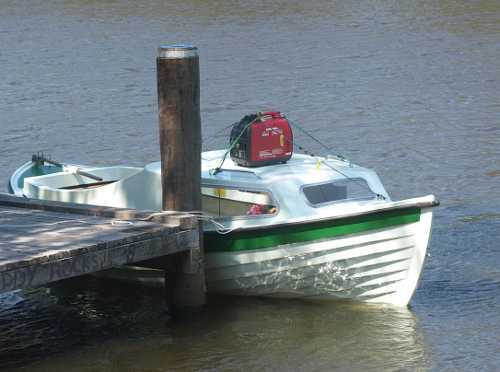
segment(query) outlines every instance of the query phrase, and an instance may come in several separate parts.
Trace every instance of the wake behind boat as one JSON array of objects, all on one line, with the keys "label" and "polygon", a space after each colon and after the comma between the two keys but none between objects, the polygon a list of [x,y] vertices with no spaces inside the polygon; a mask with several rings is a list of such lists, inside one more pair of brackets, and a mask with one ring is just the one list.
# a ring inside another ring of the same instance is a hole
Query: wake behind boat
[{"label": "wake behind boat", "polygon": [[[242,120],[233,130],[230,149],[202,153],[202,206],[204,217],[204,242],[208,292],[288,298],[342,299],[393,304],[403,306],[407,305],[415,291],[422,268],[431,231],[432,208],[439,204],[433,195],[395,202],[391,200],[376,173],[337,157],[321,157],[292,153],[288,124],[279,113],[266,113]],[[109,167],[70,166],[36,157],[22,166],[10,178],[11,193],[31,198],[158,211],[162,210],[161,165],[157,162],[141,167],[113,166]],[[253,131],[257,131],[266,142],[258,144],[252,142]],[[261,146],[256,157],[247,152]]]}]

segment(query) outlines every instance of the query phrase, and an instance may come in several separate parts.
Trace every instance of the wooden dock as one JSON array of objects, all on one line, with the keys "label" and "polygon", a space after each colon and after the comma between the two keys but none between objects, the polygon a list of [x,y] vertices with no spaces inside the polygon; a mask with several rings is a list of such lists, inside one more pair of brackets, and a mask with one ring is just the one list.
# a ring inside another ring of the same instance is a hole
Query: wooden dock
[{"label": "wooden dock", "polygon": [[[190,252],[189,257],[199,258],[200,240],[199,226],[195,216],[187,214],[178,214],[157,217],[154,221],[145,220],[149,213],[140,213],[130,209],[121,209],[27,199],[0,193],[0,293],[17,289],[24,289],[43,285],[63,279],[96,272],[122,265],[148,260],[181,252]],[[190,265],[196,269],[191,274],[203,273],[201,259],[198,265]]]},{"label": "wooden dock", "polygon": [[[0,193],[0,293],[13,290],[34,287],[67,278],[101,271],[122,265],[146,261],[144,265],[164,269],[166,273],[166,296],[169,307],[197,307],[204,304],[206,289],[203,262],[203,244],[200,225],[195,216],[179,212],[149,218],[152,213],[139,213],[133,210],[27,199]],[[157,62],[157,79],[160,146],[160,158],[162,166],[162,210],[189,211],[201,211],[201,139],[199,58],[197,47],[175,45],[158,47]]]}]

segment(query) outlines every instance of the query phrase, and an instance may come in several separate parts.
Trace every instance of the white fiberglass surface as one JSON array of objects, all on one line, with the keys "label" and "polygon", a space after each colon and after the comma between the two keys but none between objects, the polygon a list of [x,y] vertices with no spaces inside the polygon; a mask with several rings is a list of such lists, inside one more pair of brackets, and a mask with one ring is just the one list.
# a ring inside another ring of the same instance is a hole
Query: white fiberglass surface
[{"label": "white fiberglass surface", "polygon": [[[83,184],[96,181],[92,179],[75,173],[67,172],[63,172],[53,173],[48,175],[26,178],[25,181],[25,185],[29,184],[36,187],[42,187],[54,189],[60,189],[65,187]],[[103,181],[116,181],[130,176],[139,172],[141,168],[123,167],[109,167],[107,168],[79,168],[91,174],[99,177],[103,179]]]}]

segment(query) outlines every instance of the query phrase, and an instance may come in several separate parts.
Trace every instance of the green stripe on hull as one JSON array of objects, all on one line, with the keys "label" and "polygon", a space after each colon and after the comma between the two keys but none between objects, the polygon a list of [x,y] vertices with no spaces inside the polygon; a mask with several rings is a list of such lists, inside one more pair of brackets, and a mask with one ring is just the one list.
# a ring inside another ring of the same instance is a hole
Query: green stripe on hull
[{"label": "green stripe on hull", "polygon": [[272,227],[265,229],[250,230],[233,232],[227,235],[221,235],[215,232],[206,232],[204,235],[204,247],[207,252],[242,251],[260,249],[287,244],[310,241],[352,234],[394,226],[408,224],[420,221],[420,208],[407,208],[405,209],[379,212],[358,216],[326,221],[306,223],[288,226]]}]

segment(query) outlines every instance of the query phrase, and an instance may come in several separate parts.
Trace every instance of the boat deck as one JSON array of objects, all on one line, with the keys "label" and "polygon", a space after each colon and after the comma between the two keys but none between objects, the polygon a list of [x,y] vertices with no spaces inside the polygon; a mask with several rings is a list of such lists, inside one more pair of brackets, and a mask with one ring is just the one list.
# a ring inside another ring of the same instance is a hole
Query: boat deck
[{"label": "boat deck", "polygon": [[194,216],[185,214],[161,217],[161,221],[152,222],[144,220],[146,214],[132,210],[44,201],[22,198],[0,193],[0,293],[17,289],[24,289],[43,285],[63,279],[96,272],[125,264],[134,263],[180,252],[199,249],[199,237],[198,224]]}]

